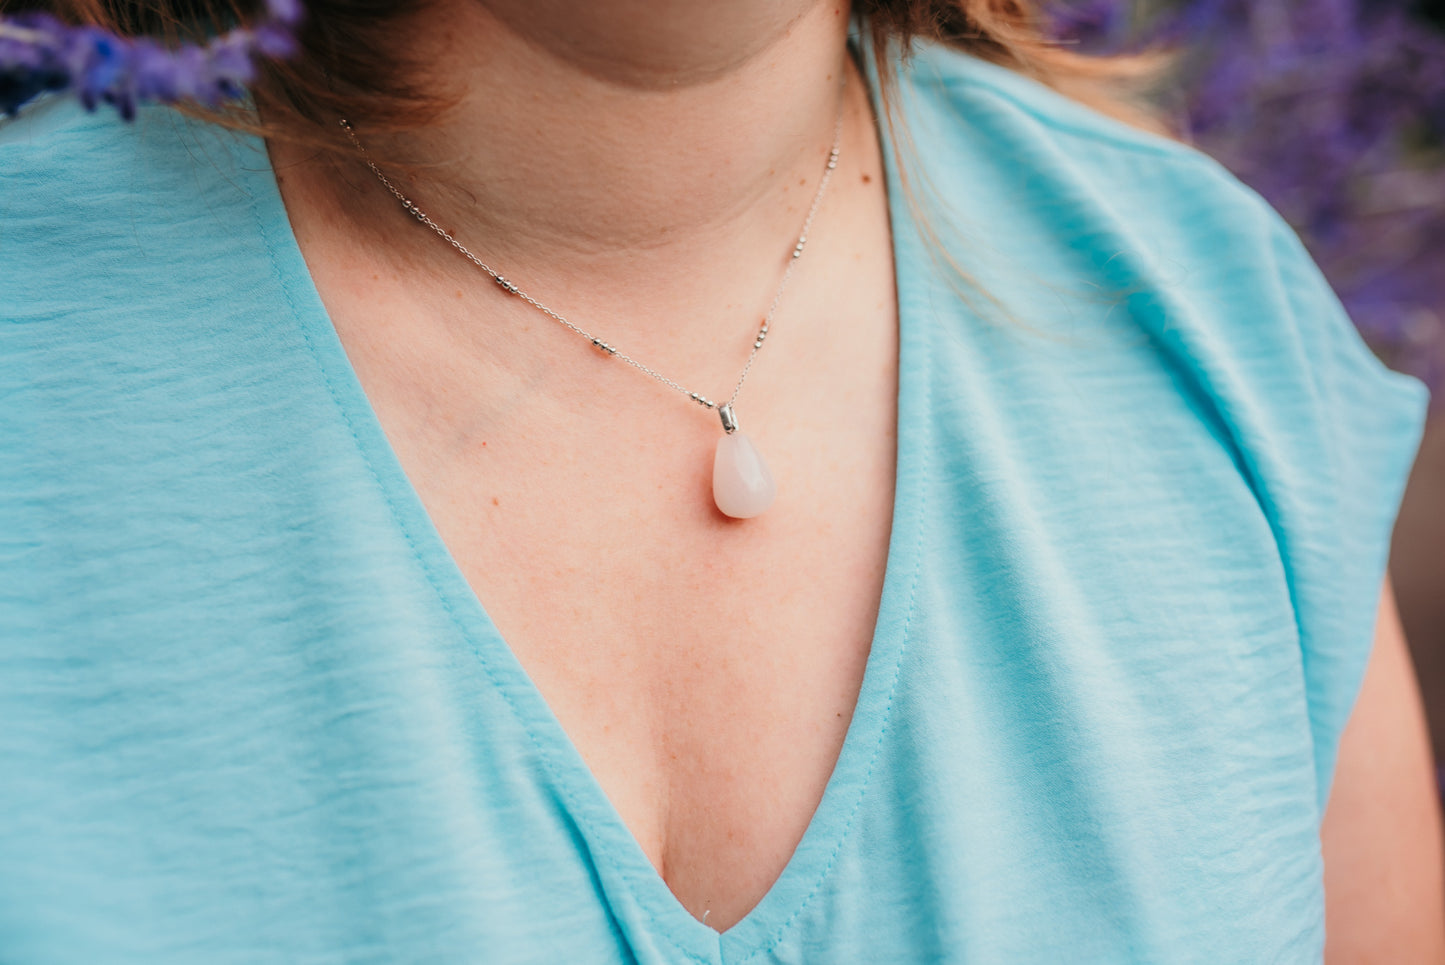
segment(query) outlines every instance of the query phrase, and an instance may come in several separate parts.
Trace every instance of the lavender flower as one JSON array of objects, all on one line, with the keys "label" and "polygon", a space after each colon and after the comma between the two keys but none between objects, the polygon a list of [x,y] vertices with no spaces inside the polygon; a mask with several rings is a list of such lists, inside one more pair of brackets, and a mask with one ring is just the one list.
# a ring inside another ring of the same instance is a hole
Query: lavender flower
[{"label": "lavender flower", "polygon": [[187,44],[169,49],[148,38],[124,38],[93,26],[70,26],[45,13],[31,12],[0,19],[0,115],[13,115],[28,101],[45,92],[73,92],[90,111],[103,102],[112,105],[127,121],[134,116],[137,103],[194,101],[210,106],[239,97],[254,78],[256,56],[289,57],[296,50],[295,31],[305,13],[299,0],[266,0],[266,18],[252,29],[232,29],[203,45]]}]

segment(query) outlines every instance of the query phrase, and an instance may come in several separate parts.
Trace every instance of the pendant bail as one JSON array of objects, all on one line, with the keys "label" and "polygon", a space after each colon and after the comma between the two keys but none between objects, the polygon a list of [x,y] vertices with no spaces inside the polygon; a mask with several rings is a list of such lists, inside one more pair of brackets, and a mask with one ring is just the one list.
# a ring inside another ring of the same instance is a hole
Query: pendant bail
[{"label": "pendant bail", "polygon": [[730,434],[738,430],[738,423],[731,404],[723,404],[719,409],[719,414],[725,433]]}]

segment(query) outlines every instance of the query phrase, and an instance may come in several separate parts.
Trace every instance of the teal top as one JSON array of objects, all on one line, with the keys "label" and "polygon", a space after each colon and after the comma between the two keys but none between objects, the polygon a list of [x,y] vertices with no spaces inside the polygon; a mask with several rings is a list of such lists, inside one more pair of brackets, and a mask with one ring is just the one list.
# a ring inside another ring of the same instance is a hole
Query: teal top
[{"label": "teal top", "polygon": [[[691,918],[655,872],[448,554],[382,431],[307,274],[262,144],[151,110],[132,126],[58,102],[0,127],[0,959],[7,962],[970,963],[1246,963],[1318,961],[1324,930],[1319,826],[1338,744],[1366,665],[1393,518],[1422,432],[1427,390],[1375,360],[1288,226],[1260,199],[1196,151],[1109,120],[1019,75],[956,52],[926,46],[899,72],[917,207],[888,159],[901,334],[896,504],[881,609],[856,711],[831,780],[796,852],[757,908],[721,934]],[[922,209],[951,258],[989,294],[962,285],[914,217]]]}]

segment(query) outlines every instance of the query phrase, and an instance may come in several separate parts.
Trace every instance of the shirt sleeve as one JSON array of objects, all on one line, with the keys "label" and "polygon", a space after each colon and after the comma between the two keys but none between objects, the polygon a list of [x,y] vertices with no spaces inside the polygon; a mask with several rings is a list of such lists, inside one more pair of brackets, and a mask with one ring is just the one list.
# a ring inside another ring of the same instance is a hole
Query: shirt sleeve
[{"label": "shirt sleeve", "polygon": [[1251,383],[1258,388],[1249,422],[1258,434],[1252,445],[1265,493],[1264,505],[1277,539],[1297,619],[1321,813],[1328,797],[1342,731],[1355,703],[1371,649],[1394,523],[1422,435],[1430,393],[1420,380],[1388,369],[1366,346],[1341,303],[1291,227],[1265,205],[1270,282],[1279,287],[1269,301],[1286,316],[1263,344],[1280,352],[1271,359],[1245,359],[1256,371]]}]

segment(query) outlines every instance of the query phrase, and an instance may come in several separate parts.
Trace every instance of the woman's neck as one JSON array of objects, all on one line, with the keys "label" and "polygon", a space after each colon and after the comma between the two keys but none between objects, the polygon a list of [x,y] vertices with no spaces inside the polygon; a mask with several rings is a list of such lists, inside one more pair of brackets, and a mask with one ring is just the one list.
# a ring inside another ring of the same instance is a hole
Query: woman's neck
[{"label": "woman's neck", "polygon": [[[684,0],[433,0],[427,13],[396,31],[412,43],[405,56],[430,68],[416,83],[460,99],[425,127],[402,136],[368,135],[365,116],[351,117],[360,138],[423,210],[490,265],[550,307],[662,370],[687,373],[706,386],[733,380],[737,361],[718,346],[747,340],[769,305],[822,174],[840,106],[843,110],[842,155],[789,291],[790,313],[816,300],[816,289],[872,207],[867,171],[877,171],[878,137],[865,85],[847,48],[849,7],[808,0],[740,0],[718,5]],[[280,142],[270,145],[287,206],[309,262],[328,247],[351,266],[352,285],[399,288],[421,313],[408,337],[423,338],[419,326],[448,326],[439,336],[470,347],[458,351],[547,358],[561,348],[523,335],[542,319],[515,299],[508,299],[459,254],[410,218],[358,160],[318,158]]]},{"label": "woman's neck", "polygon": [[[699,256],[762,249],[769,265],[786,252],[822,170],[840,100],[846,57],[847,6],[803,0],[781,4],[767,0],[714,4],[677,0],[641,0],[612,4],[556,0],[440,0],[406,30],[414,37],[414,54],[437,89],[459,92],[458,103],[422,132],[369,144],[375,152],[426,173],[411,185],[422,208],[512,273],[545,287],[558,280],[549,266],[565,264],[568,279],[585,276],[590,283],[694,273]],[[379,197],[373,192],[352,201],[357,219],[375,218]],[[411,242],[434,246],[437,240],[413,236]],[[364,117],[356,125],[365,139]]]}]

